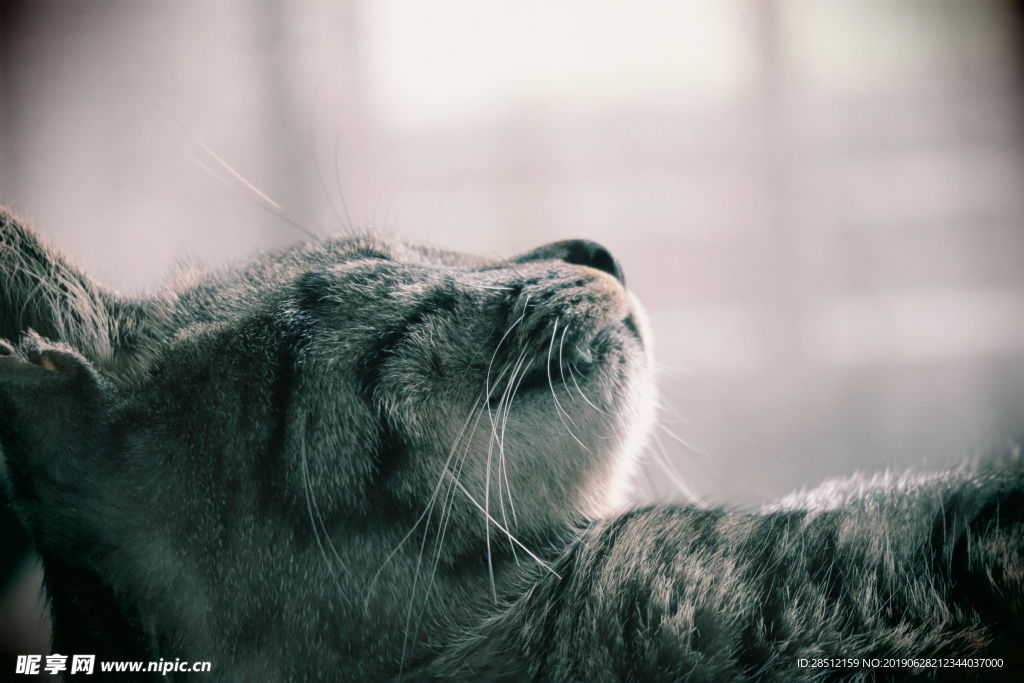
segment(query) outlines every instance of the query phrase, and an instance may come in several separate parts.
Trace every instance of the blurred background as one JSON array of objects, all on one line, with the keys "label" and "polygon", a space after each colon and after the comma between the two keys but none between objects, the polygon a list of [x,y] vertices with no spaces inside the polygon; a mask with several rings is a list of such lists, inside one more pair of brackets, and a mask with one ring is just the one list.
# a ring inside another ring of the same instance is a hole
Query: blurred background
[{"label": "blurred background", "polygon": [[[936,468],[1007,443],[1024,427],[1024,104],[1022,3],[999,0],[657,0],[639,3],[592,0],[521,0],[487,4],[468,0],[328,0],[112,1],[0,0],[0,198],[95,276],[127,292],[151,291],[182,261],[217,264],[355,224],[454,249],[507,257],[557,239],[584,237],[604,243],[624,266],[629,285],[647,305],[657,339],[663,409],[642,482],[644,499],[677,500],[685,496],[749,507],[832,476],[891,468]],[[12,653],[40,640],[37,573],[14,529],[3,555],[8,597],[0,599],[0,639]]]}]

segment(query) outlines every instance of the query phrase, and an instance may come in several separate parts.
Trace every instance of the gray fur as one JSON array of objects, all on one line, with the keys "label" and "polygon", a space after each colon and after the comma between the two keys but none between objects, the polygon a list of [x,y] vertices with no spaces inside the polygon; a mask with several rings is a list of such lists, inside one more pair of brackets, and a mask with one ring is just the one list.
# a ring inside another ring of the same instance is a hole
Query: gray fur
[{"label": "gray fur", "polygon": [[508,262],[453,254],[369,235],[294,247],[237,269],[189,276],[155,297],[133,301],[102,288],[68,264],[10,214],[0,217],[0,364],[0,438],[9,496],[43,557],[58,652],[96,653],[100,659],[212,660],[213,672],[194,676],[206,681],[425,680],[541,681],[828,680],[872,674],[797,668],[798,657],[1003,657],[1004,669],[954,671],[964,680],[1022,673],[1023,469],[1018,450],[1001,459],[934,476],[843,483],[753,514],[681,506],[622,511],[631,471],[653,417],[650,341],[640,308],[606,265],[582,266],[570,243],[550,245]]}]

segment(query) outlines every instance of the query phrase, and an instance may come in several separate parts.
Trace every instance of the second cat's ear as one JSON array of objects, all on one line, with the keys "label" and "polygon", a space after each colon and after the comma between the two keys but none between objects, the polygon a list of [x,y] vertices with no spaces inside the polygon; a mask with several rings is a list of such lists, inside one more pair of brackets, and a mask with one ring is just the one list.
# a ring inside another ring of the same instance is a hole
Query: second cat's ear
[{"label": "second cat's ear", "polygon": [[20,350],[5,339],[0,339],[0,373],[7,372],[15,373],[34,372],[33,367],[68,377],[75,376],[82,372],[89,372],[88,362],[78,353],[62,345],[49,343],[30,331],[31,341]]},{"label": "second cat's ear", "polygon": [[[21,383],[19,377],[36,377],[43,380],[50,372],[68,379],[82,377],[89,384],[97,384],[101,381],[97,373],[83,356],[68,345],[58,342],[52,342],[29,330],[17,347],[4,339],[0,339],[0,384],[6,377],[8,385]],[[40,370],[48,374],[38,374]]]},{"label": "second cat's ear", "polygon": [[[13,471],[42,467],[48,470],[61,464],[84,463],[101,427],[110,389],[108,384],[82,355],[67,345],[49,341],[30,331],[17,346],[0,339],[0,444]],[[72,471],[65,466],[57,469]]]},{"label": "second cat's ear", "polygon": [[37,546],[67,562],[81,562],[104,529],[95,516],[97,496],[113,467],[109,423],[112,389],[85,357],[70,347],[29,332],[17,345],[0,340],[0,479],[11,495],[11,505],[31,533]]}]

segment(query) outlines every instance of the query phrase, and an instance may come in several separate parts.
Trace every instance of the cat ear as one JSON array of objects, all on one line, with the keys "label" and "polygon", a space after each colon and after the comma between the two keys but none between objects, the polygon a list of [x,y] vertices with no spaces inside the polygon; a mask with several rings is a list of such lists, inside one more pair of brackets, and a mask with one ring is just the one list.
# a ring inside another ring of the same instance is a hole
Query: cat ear
[{"label": "cat ear", "polygon": [[[118,353],[124,352],[129,340],[141,338],[137,328],[145,327],[148,310],[143,303],[127,301],[95,282],[50,247],[37,235],[0,205],[0,337],[19,339],[30,329],[38,330],[46,338],[71,345],[95,363],[106,364]],[[61,364],[55,359],[54,368]]]}]

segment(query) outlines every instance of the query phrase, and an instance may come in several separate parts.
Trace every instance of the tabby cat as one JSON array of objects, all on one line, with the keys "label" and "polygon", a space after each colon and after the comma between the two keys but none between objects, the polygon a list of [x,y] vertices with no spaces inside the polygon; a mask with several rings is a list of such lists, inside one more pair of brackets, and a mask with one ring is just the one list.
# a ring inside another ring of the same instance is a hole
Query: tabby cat
[{"label": "tabby cat", "polygon": [[[8,495],[42,558],[54,627],[54,653],[97,655],[97,661],[211,661],[210,673],[167,673],[173,681],[628,681],[1019,680],[1024,671],[1024,468],[1018,450],[943,474],[852,480],[750,514],[690,505],[627,510],[631,472],[654,416],[651,334],[614,258],[592,241],[560,241],[507,261],[461,255],[367,235],[297,246],[238,268],[185,277],[154,298],[128,299],[91,281],[6,211],[0,218],[0,417],[0,439]],[[154,681],[164,676],[146,672],[119,676]]]}]

